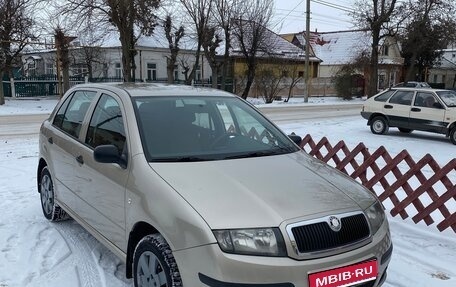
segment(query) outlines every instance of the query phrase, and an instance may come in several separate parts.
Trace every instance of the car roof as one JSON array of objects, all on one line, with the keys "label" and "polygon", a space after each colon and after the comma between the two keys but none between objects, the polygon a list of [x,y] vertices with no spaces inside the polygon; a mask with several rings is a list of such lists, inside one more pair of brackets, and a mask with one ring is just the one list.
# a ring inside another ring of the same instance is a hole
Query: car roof
[{"label": "car roof", "polygon": [[237,97],[230,93],[216,89],[208,88],[196,87],[185,85],[174,85],[151,83],[136,82],[132,83],[114,82],[116,83],[96,83],[80,84],[73,87],[72,89],[90,88],[93,89],[102,89],[117,93],[122,92],[126,92],[129,96],[134,97],[163,96],[206,96]]},{"label": "car roof", "polygon": [[441,89],[426,88],[412,87],[393,87],[389,89],[392,90],[409,90],[423,92],[436,92],[443,91],[447,91],[449,90]]}]

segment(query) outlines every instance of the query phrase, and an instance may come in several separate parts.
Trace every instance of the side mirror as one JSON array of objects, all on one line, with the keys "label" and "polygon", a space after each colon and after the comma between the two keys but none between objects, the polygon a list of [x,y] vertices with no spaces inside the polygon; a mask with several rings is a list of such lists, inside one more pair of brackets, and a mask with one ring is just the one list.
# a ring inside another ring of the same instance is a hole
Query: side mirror
[{"label": "side mirror", "polygon": [[93,157],[94,155],[94,160],[100,163],[114,163],[119,164],[122,168],[126,168],[126,161],[124,156],[123,155],[119,155],[119,150],[116,146],[112,145],[100,145],[100,146],[95,147]]},{"label": "side mirror", "polygon": [[301,143],[302,139],[301,137],[293,133],[287,136],[296,144],[299,145]]}]

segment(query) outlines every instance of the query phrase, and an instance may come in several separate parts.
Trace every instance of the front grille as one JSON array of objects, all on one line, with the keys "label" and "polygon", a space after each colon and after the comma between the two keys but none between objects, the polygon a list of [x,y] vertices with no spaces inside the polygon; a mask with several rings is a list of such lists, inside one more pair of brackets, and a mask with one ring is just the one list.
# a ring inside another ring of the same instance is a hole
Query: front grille
[{"label": "front grille", "polygon": [[291,230],[295,240],[299,253],[309,253],[322,251],[342,247],[362,240],[370,236],[369,225],[363,213],[340,218],[341,223],[341,227],[340,231],[333,231],[326,221],[293,227]]}]

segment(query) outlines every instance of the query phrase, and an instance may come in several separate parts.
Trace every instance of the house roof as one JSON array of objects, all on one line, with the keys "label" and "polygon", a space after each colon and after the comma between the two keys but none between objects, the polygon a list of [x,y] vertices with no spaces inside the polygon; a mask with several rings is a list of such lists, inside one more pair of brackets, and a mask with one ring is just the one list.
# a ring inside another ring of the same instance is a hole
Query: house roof
[{"label": "house roof", "polygon": [[[315,55],[324,61],[320,65],[339,65],[344,64],[352,60],[364,51],[369,51],[370,47],[370,35],[368,32],[361,30],[354,30],[350,31],[326,32],[321,33],[315,32],[310,32],[310,43]],[[297,33],[293,40],[295,44],[305,47],[306,43],[305,32]]]},{"label": "house roof", "polygon": [[[264,38],[269,42],[266,43],[268,51],[264,51],[257,56],[264,58],[271,57],[287,59],[298,59],[304,61],[305,59],[305,50],[293,44],[271,30],[266,28],[265,34]],[[243,57],[240,47],[240,43],[234,38],[232,44],[231,55],[234,56]],[[312,53],[310,53],[310,61],[317,62],[321,62],[321,60]],[[251,27],[251,25],[244,25],[244,27]]]}]

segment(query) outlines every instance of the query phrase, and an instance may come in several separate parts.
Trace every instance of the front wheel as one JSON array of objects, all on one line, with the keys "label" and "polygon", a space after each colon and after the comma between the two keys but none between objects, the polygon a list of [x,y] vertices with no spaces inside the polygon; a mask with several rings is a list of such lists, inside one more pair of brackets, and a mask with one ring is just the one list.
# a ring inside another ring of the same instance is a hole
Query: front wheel
[{"label": "front wheel", "polygon": [[48,220],[53,221],[60,221],[68,219],[69,215],[55,202],[55,198],[54,187],[51,175],[47,167],[44,167],[40,174],[40,179],[38,188],[39,188],[42,210],[44,215]]},{"label": "front wheel", "polygon": [[383,134],[387,132],[389,128],[389,126],[385,117],[380,116],[376,116],[371,122],[370,128],[372,133],[377,134]]},{"label": "front wheel", "polygon": [[450,133],[450,139],[453,144],[456,145],[456,126],[454,127],[453,127]]},{"label": "front wheel", "polygon": [[175,287],[182,286],[182,281],[176,262],[169,245],[161,235],[157,234],[151,234],[153,235],[148,235],[141,239],[134,252],[133,259],[134,283],[135,287],[146,287],[150,286],[165,287]]}]

